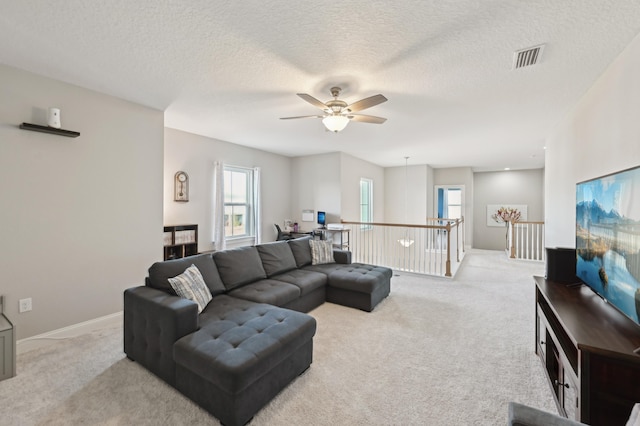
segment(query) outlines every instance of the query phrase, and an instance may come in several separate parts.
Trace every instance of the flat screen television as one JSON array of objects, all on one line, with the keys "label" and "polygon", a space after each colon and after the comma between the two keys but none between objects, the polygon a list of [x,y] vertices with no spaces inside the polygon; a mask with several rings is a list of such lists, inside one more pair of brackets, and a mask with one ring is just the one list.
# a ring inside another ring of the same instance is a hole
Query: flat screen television
[{"label": "flat screen television", "polygon": [[603,298],[638,324],[640,315],[640,166],[576,184],[576,276]]},{"label": "flat screen television", "polygon": [[326,224],[326,215],[324,211],[318,211],[317,216],[317,220],[318,226],[319,224],[321,228],[324,228]]}]

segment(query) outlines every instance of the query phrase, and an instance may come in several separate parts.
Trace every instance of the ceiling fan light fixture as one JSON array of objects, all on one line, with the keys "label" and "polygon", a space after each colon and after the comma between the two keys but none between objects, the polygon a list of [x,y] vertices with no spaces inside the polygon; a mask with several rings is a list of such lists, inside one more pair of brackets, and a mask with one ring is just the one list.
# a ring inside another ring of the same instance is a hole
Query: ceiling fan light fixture
[{"label": "ceiling fan light fixture", "polygon": [[371,96],[349,104],[342,100],[338,99],[340,92],[340,87],[331,87],[331,93],[334,99],[326,102],[322,102],[312,96],[305,93],[296,94],[302,99],[317,108],[323,111],[323,115],[314,115],[287,117],[280,117],[284,119],[321,118],[326,129],[335,133],[344,129],[351,120],[363,123],[368,123],[381,124],[385,122],[386,118],[354,113],[377,105],[387,101],[387,98],[380,94]]},{"label": "ceiling fan light fixture", "polygon": [[323,123],[328,130],[336,133],[344,129],[347,125],[349,121],[349,118],[343,115],[330,115],[322,119]]}]

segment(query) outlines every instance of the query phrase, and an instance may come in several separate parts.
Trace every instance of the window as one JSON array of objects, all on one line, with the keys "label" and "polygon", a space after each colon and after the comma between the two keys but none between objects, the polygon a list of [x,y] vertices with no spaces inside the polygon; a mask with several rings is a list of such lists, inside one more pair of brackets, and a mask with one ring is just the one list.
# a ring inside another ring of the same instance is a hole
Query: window
[{"label": "window", "polygon": [[373,179],[361,178],[360,181],[360,221],[369,223],[373,221]]},{"label": "window", "polygon": [[229,166],[225,166],[224,171],[224,216],[225,238],[228,239],[232,238],[249,237],[254,236],[254,223],[252,203],[253,198],[253,170]]}]

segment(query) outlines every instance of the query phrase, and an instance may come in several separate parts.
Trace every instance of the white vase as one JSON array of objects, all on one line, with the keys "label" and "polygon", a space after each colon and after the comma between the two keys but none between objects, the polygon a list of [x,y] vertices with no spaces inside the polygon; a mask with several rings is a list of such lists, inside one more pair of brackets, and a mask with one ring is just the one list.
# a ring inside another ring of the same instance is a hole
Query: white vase
[{"label": "white vase", "polygon": [[61,126],[60,113],[60,109],[58,108],[49,108],[48,111],[48,115],[47,122],[49,127],[58,128],[62,127]]}]

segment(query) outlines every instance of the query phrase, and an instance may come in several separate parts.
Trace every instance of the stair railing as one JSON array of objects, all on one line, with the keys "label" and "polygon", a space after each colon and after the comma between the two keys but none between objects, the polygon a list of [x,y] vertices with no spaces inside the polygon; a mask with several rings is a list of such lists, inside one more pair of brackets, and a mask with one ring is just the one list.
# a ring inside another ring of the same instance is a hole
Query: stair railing
[{"label": "stair railing", "polygon": [[343,225],[351,227],[350,248],[354,262],[374,264],[388,267],[397,270],[421,274],[436,275],[450,277],[455,273],[464,255],[464,219],[453,219],[429,218],[426,225],[342,221]]}]

